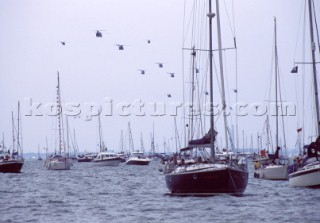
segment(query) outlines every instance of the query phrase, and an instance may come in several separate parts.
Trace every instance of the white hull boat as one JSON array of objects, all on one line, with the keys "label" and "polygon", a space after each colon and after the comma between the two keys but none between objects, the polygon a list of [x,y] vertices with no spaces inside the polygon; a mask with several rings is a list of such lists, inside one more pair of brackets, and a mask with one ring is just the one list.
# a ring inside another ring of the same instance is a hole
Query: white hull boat
[{"label": "white hull boat", "polygon": [[48,170],[70,170],[71,166],[73,165],[71,159],[67,157],[59,157],[55,158],[48,158],[46,161],[45,165]]},{"label": "white hull boat", "polygon": [[271,164],[266,166],[255,170],[254,175],[257,178],[272,180],[287,180],[288,178],[288,166],[286,165],[275,165]]},{"label": "white hull boat", "polygon": [[117,156],[118,155],[112,152],[100,152],[95,159],[92,160],[92,161],[95,165],[102,166],[118,166],[120,164],[121,160],[121,158]]},{"label": "white hull boat", "polygon": [[293,187],[320,187],[320,165],[319,160],[318,162],[309,164],[301,168],[297,171],[289,175],[289,185]]}]

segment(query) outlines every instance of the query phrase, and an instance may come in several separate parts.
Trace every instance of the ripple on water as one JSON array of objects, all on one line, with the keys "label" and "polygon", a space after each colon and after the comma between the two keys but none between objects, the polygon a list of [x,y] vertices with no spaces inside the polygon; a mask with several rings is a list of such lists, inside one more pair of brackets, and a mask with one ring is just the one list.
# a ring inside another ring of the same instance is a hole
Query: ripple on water
[{"label": "ripple on water", "polygon": [[136,166],[121,166],[113,168],[95,166],[89,163],[76,163],[71,171],[49,171],[44,168],[43,162],[26,160],[22,174],[0,174],[0,210],[1,222],[95,222],[176,222],[204,222],[302,222],[314,222],[320,218],[319,212],[315,210],[320,201],[320,189],[290,188],[287,181],[269,181],[253,178],[250,173],[248,186],[244,194],[238,197],[226,195],[222,195],[210,197],[185,197],[171,196],[168,192],[163,174],[158,171],[158,162],[151,162],[149,166],[140,167]]}]

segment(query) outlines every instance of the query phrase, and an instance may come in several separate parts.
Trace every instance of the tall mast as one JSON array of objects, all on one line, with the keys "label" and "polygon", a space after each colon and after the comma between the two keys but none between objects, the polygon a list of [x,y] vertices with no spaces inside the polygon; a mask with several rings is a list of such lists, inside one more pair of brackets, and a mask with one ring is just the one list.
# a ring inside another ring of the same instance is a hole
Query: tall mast
[{"label": "tall mast", "polygon": [[46,135],[46,158],[48,157],[48,153],[47,155],[48,149],[48,140]]},{"label": "tall mast", "polygon": [[274,17],[274,33],[275,43],[274,47],[275,53],[275,93],[276,117],[276,149],[277,149],[279,144],[278,141],[278,107],[278,63],[277,46],[277,32],[276,21],[276,17]]},{"label": "tall mast", "polygon": [[68,117],[66,114],[66,123],[67,137],[67,151],[68,155],[70,153],[70,149],[69,134],[69,126],[68,121]]},{"label": "tall mast", "polygon": [[178,133],[176,121],[176,116],[174,116],[174,120],[175,130],[175,141],[176,153],[178,153],[178,142],[179,138]]},{"label": "tall mast", "polygon": [[20,133],[21,135],[20,130],[20,103],[18,100],[18,116],[17,123],[18,121],[17,126],[17,152],[19,152],[19,155],[22,151],[21,150],[20,137]]},{"label": "tall mast", "polygon": [[74,147],[74,153],[77,154],[78,152],[78,146],[76,138],[75,129],[73,129],[73,134],[74,132],[73,136],[74,135],[73,139],[74,137],[74,145],[75,149]]},{"label": "tall mast", "polygon": [[12,151],[14,151],[15,147],[15,140],[14,125],[14,121],[13,110],[12,113],[12,144],[13,142],[12,147]]},{"label": "tall mast", "polygon": [[59,72],[57,72],[57,78],[58,82],[57,89],[57,100],[58,116],[58,123],[59,139],[59,155],[61,155],[63,145],[62,138],[62,113],[61,100],[60,89],[60,85]]},{"label": "tall mast", "polygon": [[3,135],[2,148],[4,152],[5,141],[4,137],[4,133],[3,131]]},{"label": "tall mast", "polygon": [[189,108],[190,110],[191,116],[189,120],[189,136],[188,140],[192,140],[193,138],[193,132],[194,126],[193,128],[194,112],[194,103],[195,85],[195,66],[195,62],[196,52],[193,46],[192,57],[192,73],[191,91],[191,104]]},{"label": "tall mast", "polygon": [[102,151],[102,133],[101,126],[100,113],[98,116],[98,124],[99,130],[98,128],[99,132],[99,147],[101,153]]},{"label": "tall mast", "polygon": [[213,56],[212,37],[212,20],[215,15],[216,14],[212,13],[212,9],[211,0],[209,0],[209,11],[208,15],[209,19],[209,56],[210,60],[209,62],[210,68],[209,66],[210,72],[210,131],[210,141],[211,157],[211,161],[214,161],[215,154],[214,141],[214,122],[213,103]]},{"label": "tall mast", "polygon": [[225,129],[224,127],[225,135],[225,141],[226,149],[228,149],[228,143],[227,128],[228,128],[227,124],[226,105],[224,79],[223,67],[222,50],[221,31],[220,21],[219,4],[219,0],[216,0],[216,6],[217,20],[217,24],[218,42],[219,58],[220,76],[221,80],[222,100],[222,107],[224,119],[224,123]]},{"label": "tall mast", "polygon": [[152,153],[154,156],[155,151],[155,147],[154,138],[154,124],[153,122],[153,127],[152,140],[152,146],[151,144],[152,148]]},{"label": "tall mast", "polygon": [[143,141],[142,132],[141,133],[141,137],[140,141],[141,145],[141,150],[144,154],[144,145]]},{"label": "tall mast", "polygon": [[313,80],[315,97],[314,97],[316,108],[316,122],[317,120],[316,136],[318,137],[320,133],[320,127],[319,108],[318,89],[317,86],[317,78],[316,74],[317,72],[316,68],[315,53],[316,49],[316,45],[314,41],[313,26],[312,5],[312,1],[310,0],[308,0],[309,12],[310,33],[311,43],[312,62],[313,72]]},{"label": "tall mast", "polygon": [[130,122],[128,122],[128,127],[129,141],[129,152],[131,147],[132,151],[133,153],[134,151],[134,147],[132,135],[130,124]]},{"label": "tall mast", "polygon": [[121,130],[120,144],[121,151],[119,152],[123,152],[124,150],[123,136],[123,130]]}]

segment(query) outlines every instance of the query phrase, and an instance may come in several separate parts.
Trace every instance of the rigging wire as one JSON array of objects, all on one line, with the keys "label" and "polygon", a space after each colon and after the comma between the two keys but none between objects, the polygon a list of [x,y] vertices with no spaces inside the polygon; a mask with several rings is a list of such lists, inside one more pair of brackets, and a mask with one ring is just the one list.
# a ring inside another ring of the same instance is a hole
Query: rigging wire
[{"label": "rigging wire", "polygon": [[318,44],[318,49],[320,55],[320,42],[319,35],[319,31],[318,27],[316,14],[314,1],[312,1],[313,7],[314,18],[315,22],[317,38]]}]

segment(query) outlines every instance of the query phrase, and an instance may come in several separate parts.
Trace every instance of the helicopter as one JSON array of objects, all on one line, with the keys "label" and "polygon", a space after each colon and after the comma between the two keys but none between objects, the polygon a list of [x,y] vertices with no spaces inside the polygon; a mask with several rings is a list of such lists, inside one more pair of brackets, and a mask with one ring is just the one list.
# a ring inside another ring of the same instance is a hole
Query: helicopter
[{"label": "helicopter", "polygon": [[172,97],[171,94],[167,94],[167,95],[170,99]]},{"label": "helicopter", "polygon": [[145,70],[139,69],[138,69],[141,73],[142,74],[144,75],[145,74]]},{"label": "helicopter", "polygon": [[163,63],[155,63],[158,64],[159,68],[163,68]]},{"label": "helicopter", "polygon": [[102,31],[107,31],[105,30],[96,30],[96,37],[98,38],[102,38]]},{"label": "helicopter", "polygon": [[117,45],[119,50],[124,50],[124,46],[126,45],[118,44],[114,44]]},{"label": "helicopter", "polygon": [[60,41],[60,42],[64,47],[66,43],[64,41]]},{"label": "helicopter", "polygon": [[173,78],[174,78],[174,73],[166,72],[171,75],[169,76]]}]

